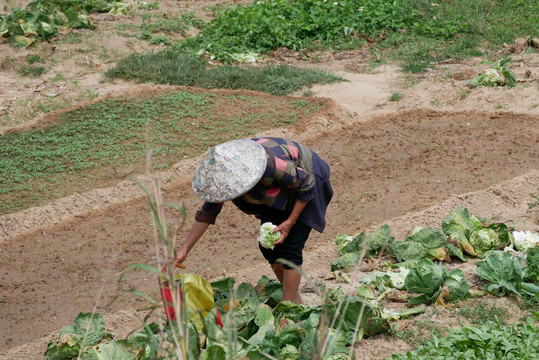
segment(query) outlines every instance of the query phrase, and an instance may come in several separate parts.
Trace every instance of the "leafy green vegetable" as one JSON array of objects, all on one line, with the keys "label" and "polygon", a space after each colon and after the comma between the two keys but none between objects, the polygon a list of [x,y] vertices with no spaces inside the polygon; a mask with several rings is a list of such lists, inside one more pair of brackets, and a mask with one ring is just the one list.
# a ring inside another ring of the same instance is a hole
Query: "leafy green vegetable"
[{"label": "leafy green vegetable", "polygon": [[137,359],[136,355],[128,352],[118,341],[111,341],[98,345],[87,350],[81,358],[86,359],[99,359],[122,360],[133,360]]},{"label": "leafy green vegetable", "polygon": [[281,232],[272,232],[277,226],[269,222],[266,222],[261,225],[259,234],[258,241],[262,247],[269,249],[274,249],[274,244],[281,236]]},{"label": "leafy green vegetable", "polygon": [[390,230],[389,225],[385,224],[375,231],[367,235],[363,243],[359,244],[361,248],[365,248],[367,252],[367,257],[370,257],[374,255],[378,255],[382,251],[389,246],[394,243],[394,237],[390,235]]},{"label": "leafy green vegetable", "polygon": [[272,313],[272,309],[267,305],[265,304],[261,304],[257,307],[254,321],[256,325],[260,327],[274,322],[274,317]]},{"label": "leafy green vegetable", "polygon": [[260,279],[255,287],[256,292],[259,297],[260,302],[265,303],[271,306],[277,305],[282,299],[283,295],[283,291],[281,283],[278,281],[273,281],[265,275]]},{"label": "leafy green vegetable", "polygon": [[477,77],[471,80],[469,84],[476,86],[480,85],[489,87],[500,86],[514,87],[516,83],[516,75],[510,70],[505,66],[512,60],[509,58],[503,58],[498,60],[492,68],[488,68],[481,74]]},{"label": "leafy green vegetable", "polygon": [[233,278],[229,277],[228,278],[224,278],[210,283],[213,289],[215,306],[222,311],[227,304],[232,300],[232,293],[235,282]]},{"label": "leafy green vegetable", "polygon": [[374,291],[368,286],[366,285],[360,285],[357,290],[358,295],[361,297],[368,299],[375,299]]},{"label": "leafy green vegetable", "polygon": [[522,323],[518,323],[508,326],[503,326],[498,322],[488,321],[480,326],[465,326],[460,329],[450,329],[446,336],[442,338],[432,335],[432,340],[417,350],[403,354],[393,354],[391,360],[406,360],[459,359],[524,359],[531,360],[536,359],[539,352],[539,327],[533,318],[529,317]]},{"label": "leafy green vegetable", "polygon": [[442,266],[427,259],[423,259],[419,261],[416,269],[412,269],[405,280],[405,287],[408,291],[422,295],[410,299],[409,302],[414,305],[417,304],[429,302],[433,302],[437,298],[441,291],[443,282],[443,271]]},{"label": "leafy green vegetable", "polygon": [[297,347],[293,345],[289,344],[286,344],[281,350],[280,354],[280,358],[282,359],[299,360],[301,359],[301,355]]},{"label": "leafy green vegetable", "polygon": [[480,221],[476,218],[469,215],[468,210],[464,207],[459,207],[443,219],[442,224],[442,231],[452,239],[457,240],[461,247],[468,253],[473,256],[477,256],[478,254],[468,240],[468,234],[480,225]]},{"label": "leafy green vegetable", "polygon": [[[358,297],[346,297],[342,292],[323,305],[311,306],[279,301],[274,309],[262,301],[283,290],[267,277],[262,277],[257,286],[260,296],[252,285],[243,282],[235,288],[234,278],[225,278],[211,283],[223,326],[217,325],[217,308],[210,310],[204,320],[205,349],[201,349],[200,341],[203,337],[195,325],[172,322],[161,326],[156,323],[147,324],[143,330],[132,335],[126,340],[112,341],[112,336],[104,332],[105,328],[103,318],[97,314],[79,314],[74,325],[63,328],[58,340],[50,344],[45,354],[48,359],[74,359],[80,354],[82,359],[145,360],[174,357],[173,334],[177,334],[180,325],[189,338],[186,358],[213,360],[231,358],[266,359],[270,356],[279,359],[310,359],[318,357],[325,360],[347,358],[357,324],[360,336],[375,334],[388,331],[395,320],[426,311],[422,308],[401,311],[387,310],[377,301]],[[327,320],[334,317],[335,321],[330,324]]]},{"label": "leafy green vegetable", "polygon": [[516,250],[526,252],[534,247],[539,247],[539,234],[533,233],[529,231],[514,231],[512,234],[514,238],[515,246]]},{"label": "leafy green vegetable", "polygon": [[105,332],[105,322],[101,315],[94,313],[79,313],[76,318],[74,326],[65,326],[60,332],[57,340],[48,344],[47,349],[44,354],[49,359],[69,359],[76,358],[80,352],[82,358],[133,359],[135,359],[134,355],[127,352],[124,348],[114,341],[110,341],[113,337]]},{"label": "leafy green vegetable", "polygon": [[485,224],[477,217],[469,214],[468,210],[463,206],[458,208],[446,216],[442,222],[442,231],[448,236],[465,251],[472,256],[479,256],[490,250],[496,250],[513,242],[513,238],[507,226],[502,223],[497,223]]},{"label": "leafy green vegetable", "polygon": [[359,330],[359,339],[364,335],[369,336],[385,332],[389,330],[391,326],[391,321],[401,319],[424,312],[424,308],[407,309],[400,311],[385,310],[380,302],[362,297],[352,296],[341,299],[340,307],[335,307],[327,309],[329,318],[335,319],[338,328],[340,325],[347,333],[353,333],[357,325]]},{"label": "leafy green vegetable", "polygon": [[384,248],[393,243],[394,239],[390,234],[389,226],[385,224],[375,231],[369,234],[363,231],[355,237],[339,235],[333,240],[336,244],[339,250],[339,255],[342,255],[353,252],[365,253],[365,257],[370,257],[379,253]]},{"label": "leafy green vegetable", "polygon": [[524,276],[525,280],[539,285],[539,247],[535,246],[528,251],[526,258],[526,266]]},{"label": "leafy green vegetable", "polygon": [[422,295],[409,299],[410,304],[428,303],[436,301],[436,303],[445,306],[445,301],[453,302],[467,299],[469,292],[469,286],[464,277],[464,273],[459,269],[455,269],[448,271],[440,265],[427,259],[421,259],[418,263],[416,268],[411,270],[405,280],[405,287],[408,291]]},{"label": "leafy green vegetable", "polygon": [[469,240],[475,251],[481,254],[493,249],[496,249],[500,247],[500,240],[498,234],[495,230],[488,228],[480,228],[482,229],[475,230],[471,232]]},{"label": "leafy green vegetable", "polygon": [[361,278],[360,282],[375,285],[382,282],[389,287],[394,288],[401,290],[405,288],[405,280],[410,270],[404,267],[399,267],[400,272],[386,271],[388,272],[376,271],[366,274]]},{"label": "leafy green vegetable", "polygon": [[67,1],[59,0],[33,0],[27,5],[25,9],[16,8],[12,10],[11,14],[0,15],[0,35],[10,37],[13,43],[26,47],[34,43],[36,38],[47,40],[57,36],[59,28],[70,29],[78,29],[82,28],[93,29],[94,25],[88,20],[87,15],[92,12],[108,12],[116,14],[126,13],[130,8],[130,5],[116,0],[93,0],[89,1],[77,0],[71,0]]},{"label": "leafy green vegetable", "polygon": [[362,255],[358,252],[349,252],[351,253],[346,253],[338,258],[334,260],[330,263],[331,270],[334,271],[342,269],[349,269],[354,267],[358,265],[362,259]]},{"label": "leafy green vegetable", "polygon": [[461,249],[457,247],[450,243],[447,243],[446,246],[446,250],[447,248],[450,257],[456,257],[460,260],[464,262],[466,262],[467,261]]},{"label": "leafy green vegetable", "polygon": [[[439,298],[439,300],[443,306],[444,299],[450,302],[455,302],[459,300],[466,300],[469,296],[469,285],[465,279],[463,271],[459,269],[454,269],[448,272],[446,272],[444,268],[444,282],[445,286],[442,290],[443,298]],[[444,291],[444,288],[447,288],[447,291]]]},{"label": "leafy green vegetable", "polygon": [[337,245],[339,255],[343,255],[345,252],[346,247],[351,243],[354,238],[353,236],[349,235],[344,235],[338,234],[334,240],[333,238],[333,242]]},{"label": "leafy green vegetable", "polygon": [[0,35],[2,35],[2,36],[8,33],[9,32],[9,28],[10,20],[8,16],[9,15],[0,15]]},{"label": "leafy green vegetable", "polygon": [[303,49],[316,42],[325,42],[348,38],[355,32],[373,34],[385,29],[401,29],[416,17],[416,13],[407,9],[402,2],[388,2],[384,0],[371,0],[367,2],[360,2],[353,0],[331,1],[309,0],[296,1],[282,0],[261,1],[255,0],[247,5],[241,3],[227,8],[220,16],[212,20],[196,37],[186,39],[177,45],[193,53],[206,53],[218,60],[231,61],[240,54],[263,53],[282,47],[298,50]]},{"label": "leafy green vegetable", "polygon": [[418,228],[416,227],[410,236],[406,237],[403,241],[399,241],[392,243],[388,250],[388,252],[396,257],[399,262],[413,260],[419,260],[425,258],[449,261],[449,252],[446,248],[447,244],[446,238],[441,231],[430,228]]},{"label": "leafy green vegetable", "polygon": [[333,240],[337,246],[340,257],[331,262],[330,264],[332,271],[343,269],[347,269],[356,266],[365,257],[370,257],[383,251],[386,247],[391,245],[394,241],[394,237],[391,236],[389,226],[385,224],[375,231],[367,235],[365,231],[363,231],[355,237],[339,235]]},{"label": "leafy green vegetable", "polygon": [[476,271],[479,277],[489,282],[485,287],[486,290],[498,295],[503,295],[513,293],[520,297],[524,294],[534,296],[539,296],[539,287],[530,283],[524,282],[522,266],[519,259],[514,258],[511,254],[498,251],[489,254],[484,261],[478,262]]}]

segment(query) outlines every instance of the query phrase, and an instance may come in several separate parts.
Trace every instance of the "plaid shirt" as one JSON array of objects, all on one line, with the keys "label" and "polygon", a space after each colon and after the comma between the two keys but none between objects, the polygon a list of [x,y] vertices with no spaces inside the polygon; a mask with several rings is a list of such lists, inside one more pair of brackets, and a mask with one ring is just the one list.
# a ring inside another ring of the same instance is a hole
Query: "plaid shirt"
[{"label": "plaid shirt", "polygon": [[[317,177],[313,171],[318,160],[327,166],[321,159],[308,148],[294,141],[278,138],[265,137],[252,139],[263,146],[267,154],[267,164],[265,172],[260,180],[248,193],[233,201],[236,206],[246,213],[257,215],[256,210],[250,211],[261,204],[277,210],[286,211],[291,211],[295,200],[308,201],[313,199]],[[217,216],[221,211],[223,203],[215,203],[205,202],[194,218],[198,221],[214,224]],[[329,167],[327,176],[329,179]],[[325,206],[323,212],[325,213]]]}]

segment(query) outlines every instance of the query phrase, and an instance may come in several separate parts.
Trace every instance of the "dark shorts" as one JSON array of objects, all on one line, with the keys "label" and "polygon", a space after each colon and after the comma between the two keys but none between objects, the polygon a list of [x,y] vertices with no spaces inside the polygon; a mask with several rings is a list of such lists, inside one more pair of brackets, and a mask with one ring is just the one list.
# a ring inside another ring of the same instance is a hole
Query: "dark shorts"
[{"label": "dark shorts", "polygon": [[[312,228],[299,222],[296,222],[291,229],[289,234],[282,244],[276,245],[273,250],[264,248],[259,244],[260,250],[265,258],[270,264],[276,264],[278,259],[284,259],[298,266],[302,265],[303,261],[302,251]],[[261,224],[267,222],[271,222],[278,226],[289,217],[289,213],[284,212],[271,209],[258,216],[261,220]],[[286,269],[291,269],[291,267],[285,264],[282,265]]]}]

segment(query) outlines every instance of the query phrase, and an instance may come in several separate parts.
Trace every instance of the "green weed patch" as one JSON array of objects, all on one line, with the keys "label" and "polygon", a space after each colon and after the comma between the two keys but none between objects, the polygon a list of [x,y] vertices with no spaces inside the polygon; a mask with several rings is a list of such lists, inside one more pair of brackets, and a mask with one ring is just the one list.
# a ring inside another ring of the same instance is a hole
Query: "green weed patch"
[{"label": "green weed patch", "polygon": [[148,150],[153,148],[153,170],[164,169],[182,159],[198,155],[217,143],[231,139],[248,137],[262,130],[293,124],[304,115],[321,108],[321,104],[315,100],[271,99],[252,96],[238,95],[220,96],[215,94],[175,91],[149,98],[139,99],[129,98],[111,99],[61,115],[57,124],[38,130],[8,133],[0,136],[0,192],[2,199],[0,206],[0,215],[44,203],[48,200],[97,187],[109,186],[121,180],[128,174],[142,173],[145,168],[145,157]]},{"label": "green weed patch", "polygon": [[408,26],[396,32],[391,32],[387,38],[375,45],[385,56],[395,59],[400,62],[404,71],[415,73],[422,72],[434,62],[450,59],[460,60],[473,56],[481,56],[487,54],[490,48],[498,50],[503,43],[512,43],[518,36],[537,36],[539,32],[539,17],[536,3],[520,0],[512,0],[504,2],[481,0],[468,1],[464,0],[458,0],[447,2],[439,2],[408,0],[404,0],[405,6],[416,15],[413,22]]},{"label": "green weed patch", "polygon": [[174,50],[165,50],[160,52],[147,54],[132,54],[106,73],[107,77],[129,80],[136,80],[140,82],[151,82],[161,84],[170,84],[188,86],[196,86],[207,88],[245,89],[263,92],[275,95],[287,95],[304,87],[308,87],[317,83],[329,83],[345,80],[341,78],[324,71],[295,68],[287,65],[269,66],[258,68],[246,68],[228,65],[209,67],[205,60],[193,57]]},{"label": "green weed patch", "polygon": [[169,15],[165,17],[161,14],[146,14],[148,13],[138,14],[142,20],[140,25],[129,24],[117,25],[118,33],[125,36],[132,37],[152,43],[162,45],[171,45],[173,41],[169,38],[169,34],[179,33],[183,36],[187,36],[187,32],[191,26],[199,29],[204,26],[204,22],[196,17],[193,12],[187,12],[176,15]]},{"label": "green weed patch", "polygon": [[456,309],[460,315],[464,317],[473,325],[479,325],[483,324],[488,321],[498,321],[502,325],[506,325],[510,314],[507,308],[497,306],[496,303],[490,303],[487,301],[479,299],[474,303],[470,305],[467,304],[457,309]]}]

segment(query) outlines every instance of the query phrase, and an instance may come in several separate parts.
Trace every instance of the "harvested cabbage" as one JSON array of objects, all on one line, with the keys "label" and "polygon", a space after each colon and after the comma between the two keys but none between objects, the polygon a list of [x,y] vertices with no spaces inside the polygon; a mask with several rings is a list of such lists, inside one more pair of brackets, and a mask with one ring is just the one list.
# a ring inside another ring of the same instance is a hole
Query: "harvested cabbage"
[{"label": "harvested cabbage", "polygon": [[516,83],[516,77],[514,73],[506,67],[507,63],[511,62],[511,58],[502,58],[496,62],[492,68],[488,68],[481,74],[477,77],[471,80],[470,84],[474,86],[479,86],[479,85],[491,87],[497,86],[501,86],[514,87]]},{"label": "harvested cabbage", "polygon": [[281,236],[281,232],[272,232],[277,226],[270,222],[266,222],[261,225],[258,240],[262,247],[269,249],[274,249],[274,244]]}]

